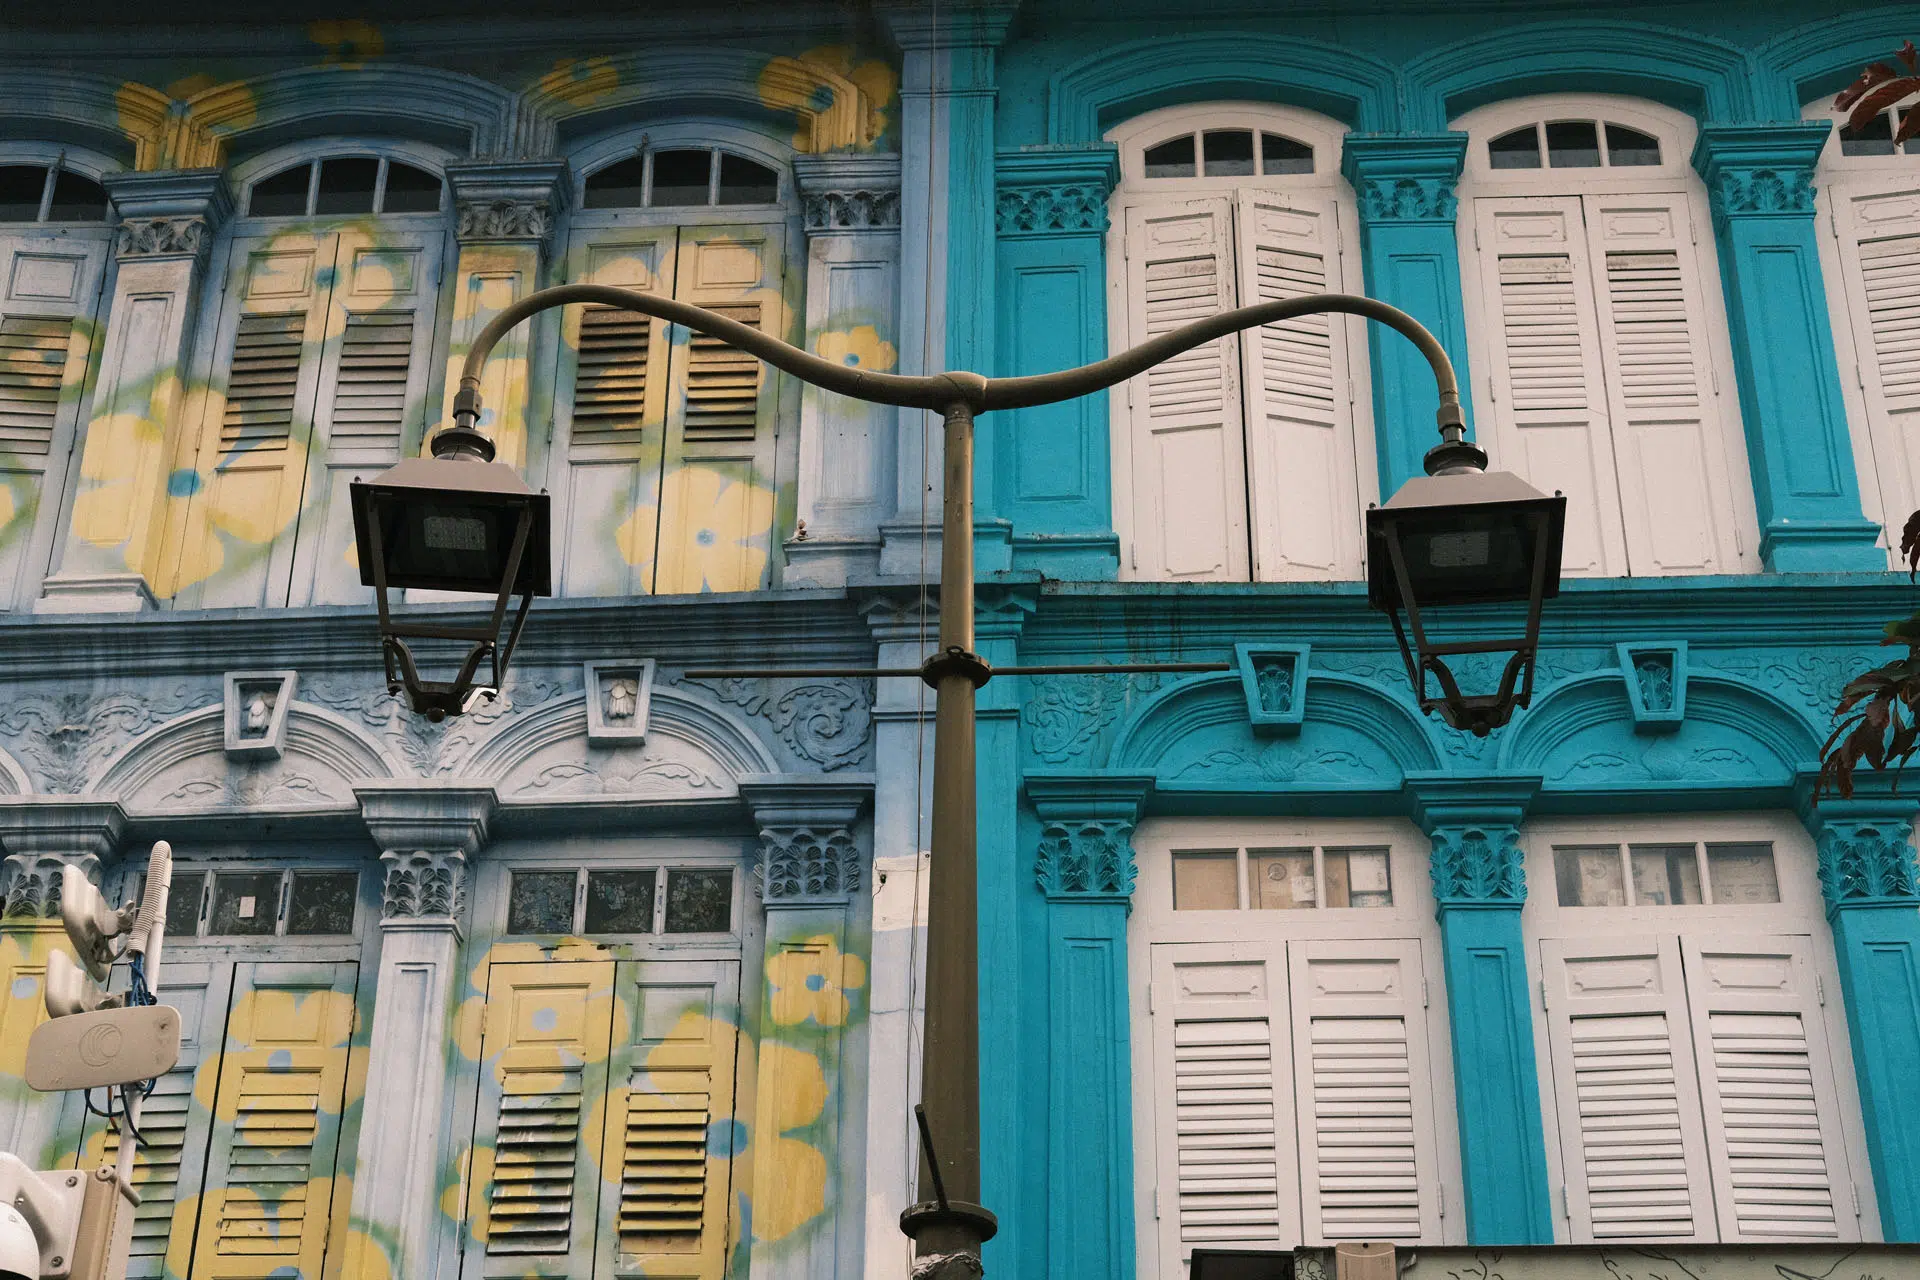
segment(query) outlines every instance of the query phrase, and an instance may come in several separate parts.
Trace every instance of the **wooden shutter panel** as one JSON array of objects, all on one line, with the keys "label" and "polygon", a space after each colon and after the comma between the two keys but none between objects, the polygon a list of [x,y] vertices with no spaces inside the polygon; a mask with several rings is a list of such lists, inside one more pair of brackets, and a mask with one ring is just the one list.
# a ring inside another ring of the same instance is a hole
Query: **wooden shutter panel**
[{"label": "wooden shutter panel", "polygon": [[1441,1201],[1425,1006],[1425,979],[1417,940],[1290,943],[1291,1000],[1303,1215],[1308,1242],[1439,1239]]},{"label": "wooden shutter panel", "polygon": [[357,965],[350,963],[257,963],[235,965],[233,996],[215,1096],[214,1120],[194,1253],[194,1280],[259,1280],[290,1273],[312,1277],[321,1273],[336,1207],[332,1195],[353,1025]]},{"label": "wooden shutter panel", "polygon": [[1300,1240],[1298,1167],[1291,1122],[1292,1066],[1285,955],[1282,947],[1252,944],[1161,944],[1153,947],[1154,1145],[1160,1224],[1160,1275],[1177,1277],[1194,1245],[1284,1246]]},{"label": "wooden shutter panel", "polygon": [[414,449],[423,430],[445,244],[440,232],[398,232],[384,227],[377,238],[361,230],[340,233],[335,282],[327,302],[327,341],[320,370],[313,448],[315,460],[304,493],[290,603],[357,603],[371,601],[371,589],[361,585],[354,550],[349,483],[355,475],[375,475]]},{"label": "wooden shutter panel", "polygon": [[[563,391],[557,415],[557,453],[565,458],[565,479],[556,497],[556,521],[561,547],[560,594],[581,596],[646,593],[653,587],[668,375],[668,327],[663,321],[610,308],[567,308],[564,326],[559,383]],[[618,238],[575,245],[573,275],[581,280],[643,291],[672,292],[676,259],[676,231],[621,231]]]},{"label": "wooden shutter panel", "polygon": [[1728,471],[1728,433],[1710,364],[1705,289],[1693,243],[1688,198],[1681,194],[1584,197],[1600,309],[1603,361],[1607,368],[1611,425],[1631,572],[1638,574],[1726,572],[1740,567],[1736,508]]},{"label": "wooden shutter panel", "polygon": [[[1127,384],[1132,481],[1130,577],[1152,580],[1245,580],[1248,575],[1246,464],[1236,339],[1226,338],[1172,358]],[[1236,306],[1229,204],[1216,200],[1156,202],[1127,209],[1126,244],[1127,346]]]},{"label": "wooden shutter panel", "polygon": [[91,351],[90,339],[105,275],[107,240],[29,232],[0,235],[0,610],[30,606],[50,558],[61,501],[47,488],[61,484],[74,439]]},{"label": "wooden shutter panel", "polygon": [[610,962],[496,964],[489,969],[475,1153],[491,1151],[491,1173],[477,1169],[470,1175],[467,1208],[471,1234],[483,1247],[468,1250],[463,1276],[580,1277],[590,1274],[594,1248],[597,1172],[580,1134],[589,1113],[605,1104],[614,968]]},{"label": "wooden shutter panel", "polygon": [[1599,337],[1581,204],[1577,198],[1484,198],[1473,201],[1485,330],[1489,337],[1494,466],[1516,472],[1544,492],[1564,491],[1568,499],[1562,570],[1564,576],[1624,575],[1627,567]]},{"label": "wooden shutter panel", "polygon": [[1547,1021],[1567,1212],[1574,1242],[1640,1239],[1713,1240],[1713,1205],[1678,942],[1670,938],[1596,941],[1547,939],[1542,942]]},{"label": "wooden shutter panel", "polygon": [[[1265,326],[1242,337],[1243,383],[1247,390],[1246,449],[1255,579],[1262,581],[1353,578],[1360,576],[1362,518],[1355,458],[1349,351],[1352,329],[1345,317],[1317,315]],[[1328,198],[1306,201],[1273,193],[1239,192],[1236,223],[1238,306],[1342,290],[1335,203]]]},{"label": "wooden shutter panel", "polygon": [[715,1126],[733,1116],[739,1003],[737,964],[721,962],[630,962],[621,964],[618,987],[622,1016],[615,1024],[632,1030],[628,1043],[614,1046],[611,1059],[600,1210],[601,1238],[595,1276],[670,1273],[693,1280],[719,1280],[726,1270],[732,1161],[730,1150],[714,1151]]},{"label": "wooden shutter panel", "polygon": [[1830,1057],[1806,937],[1731,939],[1715,936],[1682,939],[1707,1136],[1722,1241],[1792,1238],[1858,1240],[1858,1224],[1850,1199],[1850,1180]]},{"label": "wooden shutter panel", "polygon": [[[761,363],[710,338],[674,328],[658,531],[658,565],[652,590],[661,593],[756,590],[766,586],[771,563],[774,492],[775,381]],[[715,310],[740,322],[786,338],[786,310],[782,297],[784,230],[778,225],[681,229],[675,297]]]}]

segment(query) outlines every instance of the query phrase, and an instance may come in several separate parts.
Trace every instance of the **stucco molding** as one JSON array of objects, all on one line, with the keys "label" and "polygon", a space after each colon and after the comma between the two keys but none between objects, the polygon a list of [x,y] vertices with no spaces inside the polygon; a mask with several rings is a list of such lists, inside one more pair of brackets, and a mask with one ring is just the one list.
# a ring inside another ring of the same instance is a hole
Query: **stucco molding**
[{"label": "stucco molding", "polygon": [[1130,840],[1155,785],[1153,778],[1142,774],[1078,774],[1049,772],[1030,773],[1024,780],[1024,790],[1041,823],[1035,850],[1034,875],[1038,889],[1049,901],[1130,903],[1138,867]]},{"label": "stucco molding", "polygon": [[169,127],[171,102],[165,93],[133,82],[59,70],[11,66],[6,71],[0,97],[0,131],[12,136],[77,143],[97,150],[125,165],[140,167],[161,167],[142,163]]},{"label": "stucco molding", "polygon": [[871,775],[837,776],[786,774],[742,778],[739,790],[759,830],[760,846],[754,869],[755,890],[769,909],[787,907],[846,906],[864,882],[867,856],[854,833],[856,822],[873,799],[874,781]]},{"label": "stucco molding", "polygon": [[1365,134],[1349,133],[1341,143],[1341,171],[1355,191],[1360,219],[1366,224],[1415,223],[1453,224],[1457,210],[1456,188],[1462,170],[1468,139],[1464,133],[1446,132],[1434,134],[1386,133]]},{"label": "stucco molding", "polygon": [[1853,81],[1868,62],[1886,59],[1897,46],[1896,41],[1911,33],[1913,12],[1910,6],[1889,6],[1822,18],[1779,34],[1756,50],[1755,59],[1768,74],[1768,96],[1758,103],[1761,118],[1793,119],[1798,116],[1804,103],[1834,93]]},{"label": "stucco molding", "polygon": [[468,889],[469,869],[466,856],[458,851],[390,850],[381,855],[386,870],[382,890],[382,920],[458,920],[464,916]]},{"label": "stucco molding", "polygon": [[1792,121],[1777,124],[1709,127],[1701,129],[1691,160],[1707,185],[1716,220],[1753,215],[1812,218],[1815,210],[1813,175],[1832,125],[1826,121]]},{"label": "stucco molding", "polygon": [[0,913],[9,919],[53,919],[59,916],[63,868],[71,864],[98,883],[103,863],[112,857],[126,829],[126,813],[117,803],[68,797],[24,797],[0,803],[0,846],[7,854],[0,868]]},{"label": "stucco molding", "polygon": [[1814,801],[1817,770],[1810,767],[1801,774],[1796,792],[1800,817],[1814,838],[1818,860],[1818,876],[1829,913],[1845,909],[1894,906],[1910,909],[1920,902],[1920,868],[1912,840],[1920,799],[1897,790],[1901,780],[1896,773],[1879,771],[1856,774],[1853,795],[1844,798],[1830,792]]},{"label": "stucco molding", "polygon": [[898,230],[901,218],[901,163],[898,154],[870,155],[839,153],[819,156],[803,155],[794,157],[793,172],[801,200],[804,225],[809,234],[851,231]]},{"label": "stucco molding", "polygon": [[447,165],[446,175],[454,202],[456,237],[462,244],[544,242],[551,237],[558,215],[565,206],[570,177],[568,166],[562,161],[517,161],[513,162],[470,162]]}]

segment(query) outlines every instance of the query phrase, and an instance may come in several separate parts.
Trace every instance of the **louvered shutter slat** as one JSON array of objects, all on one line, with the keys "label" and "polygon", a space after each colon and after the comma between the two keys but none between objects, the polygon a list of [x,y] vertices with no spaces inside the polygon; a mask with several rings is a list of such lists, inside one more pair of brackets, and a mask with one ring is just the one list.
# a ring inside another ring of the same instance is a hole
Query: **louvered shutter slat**
[{"label": "louvered shutter slat", "polygon": [[706,1152],[711,1111],[708,1094],[633,1094],[629,1095],[618,1224],[621,1235],[648,1236],[647,1248],[671,1248],[674,1237],[697,1238],[703,1224],[705,1205]]},{"label": "louvered shutter slat", "polygon": [[60,317],[9,316],[0,320],[0,446],[15,454],[42,456],[48,454],[56,425],[63,378],[72,330],[72,320]]},{"label": "louvered shutter slat", "polygon": [[1276,1104],[1270,1026],[1264,1019],[1251,1021],[1176,1023],[1174,1029],[1175,1099],[1180,1237],[1191,1243],[1279,1238],[1278,1189],[1274,1156]]},{"label": "louvered shutter slat", "polygon": [[490,1225],[486,1250],[491,1255],[566,1254],[571,1241],[575,1164],[582,1100],[581,1070],[524,1071],[508,1068],[503,1073],[498,1113],[494,1171],[489,1203]]},{"label": "louvered shutter slat", "polygon": [[1864,288],[1869,333],[1881,391],[1891,407],[1910,408],[1920,396],[1920,233],[1872,241],[1859,245],[1860,274]]},{"label": "louvered shutter slat", "polygon": [[614,443],[644,426],[647,392],[647,373],[654,320],[608,307],[590,307],[582,314],[574,388],[572,440],[577,444]]},{"label": "louvered shutter slat", "polygon": [[[687,443],[753,441],[758,430],[761,371],[758,359],[705,334],[689,334],[688,380],[684,430]],[[712,303],[708,308],[757,330],[761,323],[761,306],[756,303]]]},{"label": "louvered shutter slat", "polygon": [[397,455],[401,445],[414,339],[414,318],[411,312],[374,312],[361,314],[349,313],[342,338],[330,420],[330,443],[333,448],[374,448]]},{"label": "louvered shutter slat", "polygon": [[221,451],[287,449],[297,395],[306,313],[240,316],[227,381],[227,393],[220,437]]},{"label": "louvered shutter slat", "polygon": [[[142,1105],[139,1127],[142,1140],[136,1152],[135,1186],[143,1199],[135,1212],[129,1259],[159,1259],[166,1254],[178,1206],[180,1176],[192,1097],[193,1078],[191,1071],[174,1071],[160,1078]],[[102,1151],[107,1162],[117,1158],[120,1137],[109,1131]],[[137,1265],[131,1271],[140,1275],[145,1270]]]}]

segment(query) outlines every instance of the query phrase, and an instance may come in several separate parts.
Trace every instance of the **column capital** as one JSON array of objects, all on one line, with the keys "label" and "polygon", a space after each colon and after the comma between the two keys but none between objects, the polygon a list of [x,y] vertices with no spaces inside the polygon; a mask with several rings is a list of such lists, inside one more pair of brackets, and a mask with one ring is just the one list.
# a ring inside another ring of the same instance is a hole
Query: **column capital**
[{"label": "column capital", "polygon": [[1434,134],[1400,133],[1347,134],[1342,143],[1341,170],[1356,193],[1360,219],[1366,223],[1453,223],[1457,209],[1456,190],[1469,138],[1465,133],[1446,132]]},{"label": "column capital", "polygon": [[1813,173],[1832,126],[1828,121],[1792,121],[1772,123],[1705,126],[1700,129],[1691,160],[1707,186],[1715,219],[1757,216],[1811,218],[1814,212]]},{"label": "column capital", "polygon": [[1001,151],[996,154],[996,232],[1001,236],[1068,234],[1102,234],[1109,228],[1108,201],[1121,176],[1117,148],[1108,143],[1095,146],[1066,146],[1044,145]]},{"label": "column capital", "polygon": [[6,917],[50,919],[59,915],[62,867],[71,864],[97,882],[101,863],[113,853],[125,831],[126,817],[118,802],[66,797],[13,797],[0,804],[0,846],[8,855],[0,866],[0,896]]},{"label": "column capital", "polygon": [[1824,796],[1816,805],[1812,798],[1812,779],[1803,777],[1798,788],[1799,814],[1816,843],[1819,881],[1830,914],[1841,909],[1872,906],[1920,906],[1920,869],[1912,842],[1913,825],[1920,810],[1920,797],[1895,793],[1891,774],[1872,774],[1857,778],[1852,797]]},{"label": "column capital", "polygon": [[875,15],[894,42],[902,51],[921,52],[955,48],[998,48],[1018,8],[1018,4],[964,3],[936,10],[917,4],[891,4],[876,6]]},{"label": "column capital", "polygon": [[528,161],[480,161],[448,165],[446,173],[456,212],[456,236],[461,244],[504,243],[545,243],[550,239],[558,213],[564,209],[571,189],[571,175],[565,160],[532,160]]},{"label": "column capital", "polygon": [[121,260],[177,258],[202,260],[210,248],[214,234],[234,211],[233,197],[220,169],[194,169],[159,172],[131,172],[109,175],[103,180],[121,220],[116,234],[116,254]]},{"label": "column capital", "polygon": [[1467,778],[1416,774],[1407,776],[1402,788],[1413,817],[1432,841],[1429,867],[1435,900],[1441,910],[1466,907],[1520,908],[1526,897],[1524,857],[1517,840],[1527,807],[1543,781],[1537,776]]},{"label": "column capital", "polygon": [[810,236],[817,233],[897,230],[900,224],[901,158],[896,154],[833,153],[795,156],[793,170],[802,205],[804,225]]},{"label": "column capital", "polygon": [[757,890],[767,908],[845,906],[862,885],[864,857],[851,829],[874,794],[872,776],[831,778],[808,775],[758,775],[741,779],[740,796],[750,807],[762,842],[754,872]]},{"label": "column capital", "polygon": [[1035,878],[1041,893],[1054,902],[1108,902],[1129,906],[1137,872],[1131,837],[1155,784],[1152,776],[1034,772],[1024,778],[1025,791],[1040,820],[1040,836],[1036,849]]},{"label": "column capital", "polygon": [[484,843],[497,801],[496,792],[489,786],[456,785],[441,786],[412,779],[363,781],[354,787],[366,828],[382,850],[452,852],[471,857]]}]

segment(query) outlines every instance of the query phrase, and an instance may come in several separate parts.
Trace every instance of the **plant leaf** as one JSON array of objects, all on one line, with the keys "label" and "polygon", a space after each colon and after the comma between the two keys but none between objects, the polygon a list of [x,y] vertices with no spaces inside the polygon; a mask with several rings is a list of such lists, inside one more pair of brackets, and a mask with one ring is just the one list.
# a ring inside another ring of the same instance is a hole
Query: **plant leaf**
[{"label": "plant leaf", "polygon": [[1862,97],[1854,107],[1849,120],[1849,127],[1857,131],[1863,129],[1882,111],[1910,95],[1920,91],[1920,77],[1904,76],[1889,80],[1873,88]]},{"label": "plant leaf", "polygon": [[1837,111],[1846,111],[1866,93],[1881,82],[1898,77],[1899,73],[1884,63],[1872,63],[1867,66],[1856,80],[1836,96],[1833,108]]}]

